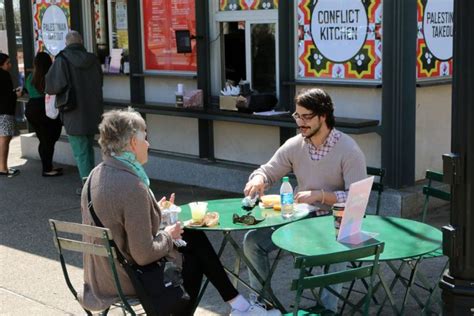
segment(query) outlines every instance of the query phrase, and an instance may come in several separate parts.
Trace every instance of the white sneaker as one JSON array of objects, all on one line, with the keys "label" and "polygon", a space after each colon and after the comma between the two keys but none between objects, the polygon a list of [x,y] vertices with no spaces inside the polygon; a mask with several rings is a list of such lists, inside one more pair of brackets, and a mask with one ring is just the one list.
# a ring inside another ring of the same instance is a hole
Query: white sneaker
[{"label": "white sneaker", "polygon": [[259,316],[263,315],[274,316],[280,316],[281,312],[278,309],[266,310],[261,304],[257,303],[253,303],[255,304],[251,304],[247,311],[232,310],[230,314],[230,316]]}]

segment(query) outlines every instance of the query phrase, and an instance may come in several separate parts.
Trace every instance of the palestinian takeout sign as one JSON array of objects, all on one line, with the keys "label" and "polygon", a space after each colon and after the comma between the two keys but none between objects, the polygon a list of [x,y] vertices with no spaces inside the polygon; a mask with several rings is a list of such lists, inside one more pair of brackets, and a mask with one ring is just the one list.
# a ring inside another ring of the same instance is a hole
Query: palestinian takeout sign
[{"label": "palestinian takeout sign", "polygon": [[33,23],[35,35],[35,52],[45,51],[55,57],[65,46],[65,39],[69,29],[70,12],[69,11],[69,0],[59,0],[55,1],[47,0],[38,0],[33,2]]},{"label": "palestinian takeout sign", "polygon": [[381,56],[382,52],[381,39],[382,9],[381,0],[299,0],[297,9],[298,19],[298,77],[303,78],[365,79],[370,80],[381,80]]},{"label": "palestinian takeout sign", "polygon": [[453,0],[418,0],[418,32],[417,55],[417,72],[418,78],[431,78],[448,77],[452,75],[453,39],[453,13],[454,5]]}]

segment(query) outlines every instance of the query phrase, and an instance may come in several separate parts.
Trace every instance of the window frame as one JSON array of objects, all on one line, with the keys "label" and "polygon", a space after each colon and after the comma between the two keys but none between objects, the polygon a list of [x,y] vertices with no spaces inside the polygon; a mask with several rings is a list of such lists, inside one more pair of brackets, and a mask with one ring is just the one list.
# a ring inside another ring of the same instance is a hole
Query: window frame
[{"label": "window frame", "polygon": [[276,87],[275,92],[278,99],[280,92],[279,57],[279,32],[278,9],[260,10],[247,10],[225,11],[219,11],[218,3],[214,1],[214,7],[210,7],[211,13],[209,22],[211,26],[210,30],[211,38],[210,42],[211,60],[211,95],[219,95],[219,92],[223,87],[223,58],[221,40],[221,23],[228,22],[236,22],[245,21],[246,65],[247,81],[252,85],[251,39],[251,24],[275,24],[275,83]]}]

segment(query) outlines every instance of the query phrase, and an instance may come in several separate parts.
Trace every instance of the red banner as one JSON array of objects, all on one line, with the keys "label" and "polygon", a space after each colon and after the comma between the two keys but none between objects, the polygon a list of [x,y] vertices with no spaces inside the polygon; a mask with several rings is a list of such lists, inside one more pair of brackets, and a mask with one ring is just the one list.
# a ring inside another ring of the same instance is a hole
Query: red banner
[{"label": "red banner", "polygon": [[175,30],[189,30],[192,36],[196,34],[195,13],[195,0],[144,0],[142,8],[143,12],[144,44],[145,66],[145,70],[175,71],[196,71],[197,67],[196,48],[196,44],[194,40],[192,42],[192,53],[184,54],[178,54],[176,46]]}]

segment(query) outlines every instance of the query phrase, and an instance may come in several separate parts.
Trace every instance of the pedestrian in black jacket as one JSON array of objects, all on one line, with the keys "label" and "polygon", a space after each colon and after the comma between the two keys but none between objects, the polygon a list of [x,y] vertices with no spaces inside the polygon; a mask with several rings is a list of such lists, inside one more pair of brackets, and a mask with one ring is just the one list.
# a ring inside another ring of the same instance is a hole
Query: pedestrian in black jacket
[{"label": "pedestrian in black jacket", "polygon": [[81,35],[76,31],[70,31],[66,37],[66,48],[57,55],[53,64],[46,75],[45,92],[51,95],[56,95],[57,104],[68,104],[68,110],[60,110],[60,117],[67,133],[74,157],[78,167],[81,179],[88,176],[90,172],[95,166],[93,145],[94,135],[98,133],[98,128],[103,110],[102,82],[103,83],[101,66],[97,57],[84,49]]},{"label": "pedestrian in black jacket", "polygon": [[12,66],[8,55],[0,53],[0,176],[6,176],[11,177],[16,175],[20,172],[17,169],[9,168],[7,163],[9,150],[9,145],[15,130],[15,112],[17,96],[21,96],[21,89],[14,89],[12,80],[9,72]]}]

